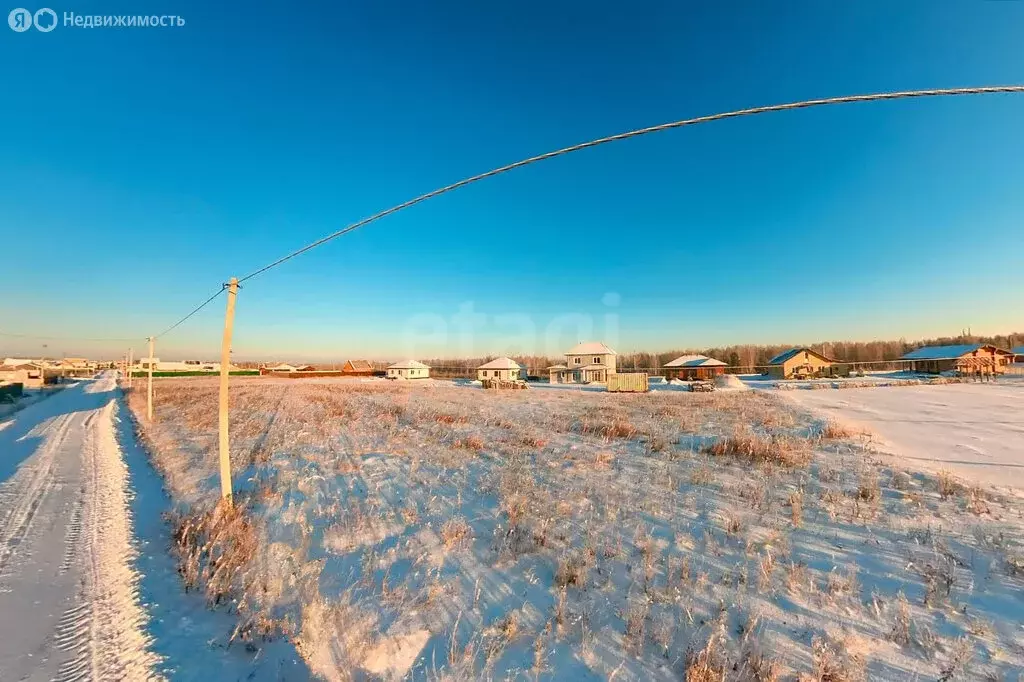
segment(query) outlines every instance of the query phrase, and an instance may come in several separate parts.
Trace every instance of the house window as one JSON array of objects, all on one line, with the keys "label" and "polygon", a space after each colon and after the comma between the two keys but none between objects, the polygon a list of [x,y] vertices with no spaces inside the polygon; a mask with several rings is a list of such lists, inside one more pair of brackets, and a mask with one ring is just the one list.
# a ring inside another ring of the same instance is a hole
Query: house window
[{"label": "house window", "polygon": [[581,364],[581,359],[580,357],[576,357],[575,359],[574,357],[573,363],[577,365]]},{"label": "house window", "polygon": [[597,356],[593,357],[593,364],[602,364],[602,358]]}]

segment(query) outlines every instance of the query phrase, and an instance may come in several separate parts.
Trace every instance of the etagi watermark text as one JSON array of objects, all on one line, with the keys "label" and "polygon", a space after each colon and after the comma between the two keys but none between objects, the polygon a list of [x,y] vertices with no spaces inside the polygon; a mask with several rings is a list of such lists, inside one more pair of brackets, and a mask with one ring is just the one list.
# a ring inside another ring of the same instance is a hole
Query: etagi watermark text
[{"label": "etagi watermark text", "polygon": [[[84,15],[71,12],[63,12],[63,26],[73,28],[118,28],[141,27],[145,28],[180,27],[185,26],[185,19],[177,15]],[[25,32],[32,28],[44,33],[52,32],[60,21],[57,12],[49,8],[41,8],[34,12],[23,8],[17,8],[10,11],[8,18],[9,27],[16,32]]]},{"label": "etagi watermark text", "polygon": [[407,318],[402,331],[403,350],[410,357],[426,357],[433,354],[457,355],[467,357],[504,353],[539,354],[555,357],[562,355],[566,349],[580,341],[599,340],[613,347],[619,343],[619,316],[617,309],[622,300],[618,293],[606,293],[600,303],[607,309],[601,314],[569,312],[553,316],[544,324],[538,324],[534,317],[525,313],[512,313],[489,315],[476,309],[472,301],[461,303],[457,311],[449,317],[433,313],[420,313]]}]

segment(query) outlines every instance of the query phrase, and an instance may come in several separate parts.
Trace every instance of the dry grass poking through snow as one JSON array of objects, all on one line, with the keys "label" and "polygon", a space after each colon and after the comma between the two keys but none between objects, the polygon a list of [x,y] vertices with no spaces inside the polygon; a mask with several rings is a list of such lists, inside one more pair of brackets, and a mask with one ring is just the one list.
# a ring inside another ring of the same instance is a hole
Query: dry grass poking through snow
[{"label": "dry grass poking through snow", "polygon": [[1022,504],[952,479],[886,469],[863,450],[857,434],[816,422],[764,392],[610,394],[551,389],[499,392],[456,386],[258,379],[232,381],[232,457],[239,503],[233,511],[211,506],[216,497],[216,382],[193,379],[158,381],[157,421],[142,433],[180,508],[172,518],[184,585],[205,591],[213,606],[238,612],[237,637],[258,648],[261,638],[288,636],[324,679],[550,679],[830,680],[1004,678],[1024,664],[1024,541]]}]

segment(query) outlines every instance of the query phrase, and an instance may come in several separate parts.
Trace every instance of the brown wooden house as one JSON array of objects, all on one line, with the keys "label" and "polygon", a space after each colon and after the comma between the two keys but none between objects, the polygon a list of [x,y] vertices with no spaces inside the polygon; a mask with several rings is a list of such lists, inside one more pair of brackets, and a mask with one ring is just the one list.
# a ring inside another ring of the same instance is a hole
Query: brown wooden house
[{"label": "brown wooden house", "polygon": [[809,348],[802,347],[800,348],[793,348],[777,355],[768,361],[769,367],[768,374],[779,379],[799,379],[820,377],[833,375],[833,366],[837,362]]},{"label": "brown wooden house", "polygon": [[342,372],[342,376],[355,376],[368,377],[373,375],[374,371],[373,365],[369,361],[363,360],[349,360],[343,365]]},{"label": "brown wooden house", "polygon": [[904,355],[901,360],[909,361],[909,367],[911,371],[926,373],[959,372],[965,374],[991,374],[1002,373],[1014,357],[1012,352],[989,344],[965,344],[961,345],[935,346],[922,347]]},{"label": "brown wooden house", "polygon": [[704,380],[711,379],[724,373],[727,365],[723,362],[703,355],[684,355],[669,362],[664,365],[665,374],[667,379],[697,380]]}]

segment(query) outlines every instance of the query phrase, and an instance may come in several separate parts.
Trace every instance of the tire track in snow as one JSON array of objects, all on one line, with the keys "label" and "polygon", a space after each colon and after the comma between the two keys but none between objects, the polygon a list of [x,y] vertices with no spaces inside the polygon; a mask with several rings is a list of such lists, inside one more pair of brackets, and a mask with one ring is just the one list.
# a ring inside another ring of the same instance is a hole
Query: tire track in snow
[{"label": "tire track in snow", "polygon": [[99,416],[88,431],[82,453],[85,493],[81,516],[82,533],[78,544],[84,572],[83,585],[76,604],[64,614],[55,632],[55,639],[60,648],[72,655],[58,669],[54,682],[77,682],[83,680],[144,680],[163,679],[156,669],[161,659],[150,650],[151,638],[147,631],[148,615],[140,605],[139,578],[133,567],[137,552],[132,540],[132,522],[129,510],[128,472],[114,434],[114,403],[110,402],[99,411]]},{"label": "tire track in snow", "polygon": [[65,550],[59,570],[59,574],[63,574],[70,570],[75,561],[79,548],[79,544],[82,532],[82,519],[85,491],[84,487],[79,493],[75,500],[68,525],[66,530],[65,543]]},{"label": "tire track in snow", "polygon": [[56,481],[53,472],[57,452],[64,443],[74,418],[74,414],[64,414],[50,421],[45,427],[35,429],[23,438],[28,438],[34,435],[44,436],[46,440],[41,450],[20,466],[14,475],[0,487],[0,510],[6,510],[0,522],[0,577],[4,576],[4,570],[29,532],[37,511]]}]

